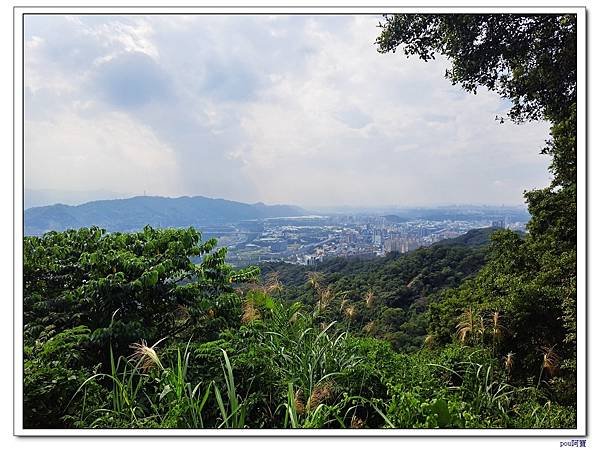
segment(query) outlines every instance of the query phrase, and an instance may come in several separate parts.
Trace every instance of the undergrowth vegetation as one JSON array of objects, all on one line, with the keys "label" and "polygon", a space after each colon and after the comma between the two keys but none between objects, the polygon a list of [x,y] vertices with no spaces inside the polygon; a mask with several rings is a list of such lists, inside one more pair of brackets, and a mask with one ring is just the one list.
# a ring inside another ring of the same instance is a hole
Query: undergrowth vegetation
[{"label": "undergrowth vegetation", "polygon": [[[28,428],[292,428],[537,427],[574,426],[574,415],[554,399],[550,355],[539,354],[539,370],[517,378],[510,362],[502,358],[498,343],[505,332],[498,316],[491,316],[483,333],[478,333],[479,318],[470,308],[452,320],[456,327],[448,344],[439,345],[422,341],[421,349],[411,352],[396,352],[390,342],[352,331],[358,318],[343,293],[326,284],[319,273],[308,273],[305,286],[317,300],[309,303],[286,301],[285,287],[274,272],[260,278],[254,268],[236,272],[215,255],[210,243],[202,243],[194,230],[150,230],[123,237],[94,229],[52,234],[26,239],[27,258],[46,248],[66,257],[47,265],[47,259],[29,259],[26,266],[41,276],[26,286],[26,331],[24,397],[24,422]],[[95,277],[111,280],[110,294],[122,300],[111,314],[103,314],[105,324],[91,316],[99,283],[89,283],[89,274],[71,269],[88,260],[95,247],[89,242],[85,246],[78,238],[88,239],[95,235],[97,247],[104,248],[110,243],[118,256],[107,261],[102,270],[96,265]],[[139,321],[156,315],[150,306],[136,303],[137,289],[161,293],[160,310],[172,316],[170,327],[152,328],[137,336],[123,322],[139,313]],[[152,283],[136,288],[136,280],[146,279],[158,264],[174,268],[173,259],[180,262],[177,271],[161,273]],[[134,253],[153,256],[133,269],[126,259]],[[377,303],[373,292],[368,291],[361,300],[368,309]],[[185,264],[185,255],[203,253],[203,262]],[[51,311],[60,320],[48,325],[48,317],[35,311]],[[40,301],[40,289],[53,294],[49,300]],[[205,296],[202,289],[209,286],[219,296]],[[62,274],[68,274],[71,283],[62,283]],[[78,310],[77,321],[66,312]]]}]

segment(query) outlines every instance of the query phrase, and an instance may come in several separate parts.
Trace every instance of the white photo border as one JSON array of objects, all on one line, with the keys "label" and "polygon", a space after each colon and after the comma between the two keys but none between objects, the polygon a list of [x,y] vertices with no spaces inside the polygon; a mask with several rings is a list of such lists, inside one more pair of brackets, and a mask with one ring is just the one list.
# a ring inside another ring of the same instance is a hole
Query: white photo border
[{"label": "white photo border", "polygon": [[[588,284],[587,274],[588,240],[587,217],[587,79],[586,7],[434,7],[430,6],[412,7],[311,6],[303,7],[259,6],[183,7],[137,6],[95,7],[91,6],[73,7],[53,7],[16,6],[13,10],[13,68],[14,82],[13,100],[14,122],[13,126],[14,224],[13,345],[13,435],[18,436],[270,436],[367,436],[492,437],[585,437],[588,432],[587,322],[588,318],[587,292]],[[29,14],[66,15],[183,15],[187,14],[206,15],[229,15],[233,14],[256,15],[287,15],[295,14],[318,15],[381,15],[385,13],[462,13],[577,14],[577,136],[577,158],[578,162],[577,183],[580,187],[577,200],[577,318],[577,429],[426,429],[322,430],[255,429],[226,430],[204,429],[23,429],[23,255],[24,129],[24,51],[23,30],[24,16]]]}]

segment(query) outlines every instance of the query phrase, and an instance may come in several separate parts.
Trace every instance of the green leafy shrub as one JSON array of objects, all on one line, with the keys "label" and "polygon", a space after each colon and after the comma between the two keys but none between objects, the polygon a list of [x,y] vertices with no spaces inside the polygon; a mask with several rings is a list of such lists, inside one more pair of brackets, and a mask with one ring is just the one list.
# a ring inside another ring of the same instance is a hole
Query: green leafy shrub
[{"label": "green leafy shrub", "polygon": [[57,333],[51,328],[41,333],[34,345],[25,348],[24,373],[23,423],[25,428],[61,428],[74,426],[80,419],[80,411],[87,405],[98,405],[103,394],[102,389],[97,383],[90,383],[86,396],[73,401],[73,397],[81,384],[93,374],[95,369],[89,369],[82,364],[86,346],[89,341],[90,333],[88,328],[83,325]]}]

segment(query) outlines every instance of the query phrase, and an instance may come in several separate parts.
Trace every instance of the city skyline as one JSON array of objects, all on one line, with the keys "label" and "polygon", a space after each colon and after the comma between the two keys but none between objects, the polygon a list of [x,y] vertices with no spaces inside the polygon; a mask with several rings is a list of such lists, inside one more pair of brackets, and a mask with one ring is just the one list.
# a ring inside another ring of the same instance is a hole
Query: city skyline
[{"label": "city skyline", "polygon": [[395,205],[424,206],[458,204],[523,205],[522,191],[548,186],[548,158],[538,154],[548,137],[548,125],[542,122],[517,125],[493,120],[507,111],[509,103],[486,90],[472,96],[443,78],[446,62],[442,59],[427,63],[397,54],[378,54],[375,44],[378,16],[27,16],[25,22],[25,188],[36,190],[110,191],[127,195],[202,196],[248,202],[283,203],[318,209],[337,204],[352,207]]}]

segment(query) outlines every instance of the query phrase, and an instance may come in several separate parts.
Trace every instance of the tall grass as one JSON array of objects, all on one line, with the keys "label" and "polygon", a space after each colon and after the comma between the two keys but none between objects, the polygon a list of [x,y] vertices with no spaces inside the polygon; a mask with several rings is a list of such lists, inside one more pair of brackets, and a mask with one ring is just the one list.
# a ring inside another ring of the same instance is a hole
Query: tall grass
[{"label": "tall grass", "polygon": [[280,384],[282,402],[276,410],[284,410],[283,427],[322,427],[334,423],[338,426],[344,426],[344,392],[337,382],[339,377],[360,363],[361,359],[354,353],[350,351],[347,343],[348,333],[338,330],[335,322],[316,324],[314,314],[305,314],[299,304],[286,305],[276,302],[271,305],[266,318],[267,326],[258,333],[258,345],[267,351],[271,356],[271,368]]},{"label": "tall grass", "polygon": [[515,388],[497,377],[492,366],[480,364],[469,361],[461,363],[466,367],[463,376],[463,383],[461,387],[463,398],[469,399],[473,411],[479,415],[495,415],[504,423],[507,419],[507,414],[512,400],[515,393]]},{"label": "tall grass", "polygon": [[224,361],[223,371],[227,393],[224,399],[216,382],[192,384],[188,379],[188,373],[190,356],[189,341],[183,353],[178,347],[175,362],[166,366],[155,351],[156,344],[150,347],[143,343],[132,346],[136,351],[128,358],[122,356],[115,360],[112,349],[110,351],[110,373],[95,374],[84,381],[75,395],[81,392],[85,400],[86,392],[86,385],[94,379],[109,381],[112,386],[110,397],[105,407],[86,412],[85,407],[81,411],[80,423],[90,428],[123,427],[204,428],[206,424],[202,414],[213,392],[221,415],[219,427],[230,428],[243,428],[245,424],[246,410],[245,402],[240,400],[236,392],[232,366],[226,352],[222,349]]},{"label": "tall grass", "polygon": [[227,403],[223,401],[223,397],[217,385],[213,382],[215,396],[221,415],[221,423],[218,428],[245,428],[247,410],[245,401],[240,401],[237,394],[233,371],[229,358],[225,350],[222,350],[224,360],[223,371],[226,385]]},{"label": "tall grass", "polygon": [[303,390],[308,399],[315,389],[358,363],[358,357],[348,351],[345,342],[348,333],[339,333],[334,328],[335,322],[328,323],[323,330],[316,330],[309,317],[298,315],[295,323],[284,325],[277,330],[264,332],[262,344],[268,348],[274,356],[273,365],[283,381],[292,383]]}]

